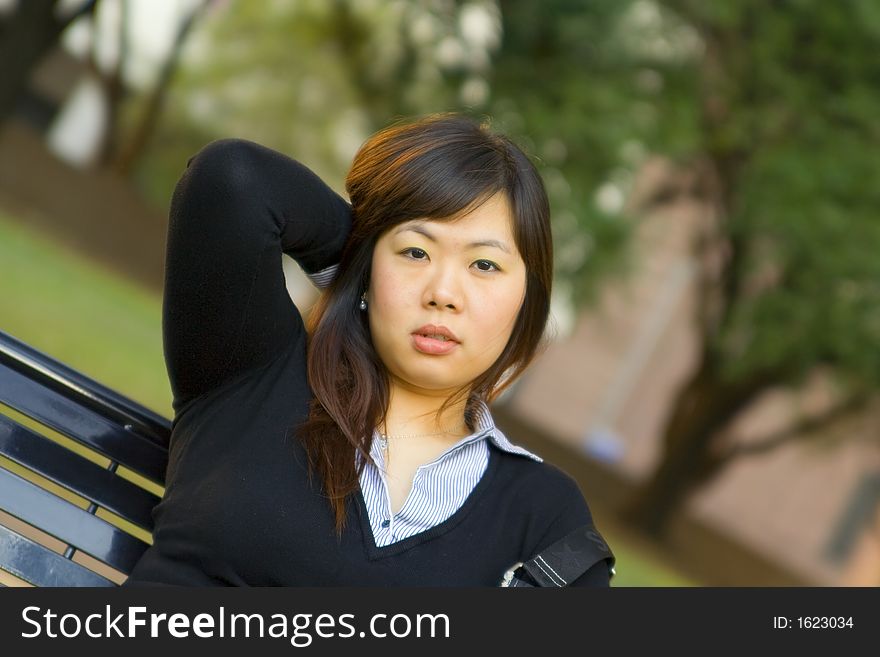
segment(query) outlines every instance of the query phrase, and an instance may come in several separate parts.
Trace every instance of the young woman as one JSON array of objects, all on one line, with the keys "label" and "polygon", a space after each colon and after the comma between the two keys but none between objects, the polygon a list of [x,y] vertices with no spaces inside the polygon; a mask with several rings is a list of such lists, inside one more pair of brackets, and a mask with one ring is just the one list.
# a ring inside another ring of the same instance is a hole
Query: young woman
[{"label": "young woman", "polygon": [[[345,184],[351,206],[301,163],[250,141],[229,139],[212,142],[190,160],[171,201],[163,314],[164,347],[175,412],[165,495],[154,511],[154,541],[125,584],[341,586],[496,586],[513,563],[525,561],[574,530],[592,526],[591,512],[572,477],[513,443],[495,426],[488,404],[526,368],[539,349],[548,315],[552,277],[552,245],[547,197],[539,175],[527,157],[510,140],[463,116],[442,113],[384,129],[369,139],[357,153]],[[286,290],[280,253],[291,255],[324,293],[310,314],[307,328]],[[608,586],[608,565],[602,560],[570,585]]]}]

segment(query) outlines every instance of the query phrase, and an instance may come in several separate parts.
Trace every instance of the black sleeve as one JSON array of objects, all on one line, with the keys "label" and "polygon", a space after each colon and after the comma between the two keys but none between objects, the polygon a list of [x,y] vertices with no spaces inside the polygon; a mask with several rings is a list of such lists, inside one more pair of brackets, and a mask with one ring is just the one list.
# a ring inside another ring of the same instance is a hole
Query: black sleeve
[{"label": "black sleeve", "polygon": [[[529,558],[531,559],[543,550],[576,529],[588,524],[593,525],[592,516],[586,501],[574,480],[566,476],[565,480],[566,484],[564,493],[560,494],[559,501],[566,500],[562,512],[555,518]],[[575,587],[610,587],[610,575],[607,562],[602,558],[579,577],[567,585]]]},{"label": "black sleeve", "polygon": [[308,275],[337,264],[351,225],[350,205],[304,165],[272,149],[241,139],[223,139],[209,144],[191,158],[172,195],[167,238],[162,322],[165,359],[174,399],[174,410],[244,372],[268,362],[303,330],[303,322],[286,289],[281,257],[282,251],[294,258]]}]

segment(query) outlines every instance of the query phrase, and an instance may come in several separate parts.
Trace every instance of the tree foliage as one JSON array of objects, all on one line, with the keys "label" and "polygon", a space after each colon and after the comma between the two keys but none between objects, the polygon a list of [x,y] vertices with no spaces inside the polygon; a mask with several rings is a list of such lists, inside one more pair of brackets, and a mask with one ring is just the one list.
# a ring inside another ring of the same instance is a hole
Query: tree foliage
[{"label": "tree foliage", "polygon": [[[701,320],[703,348],[699,366],[675,403],[664,437],[664,456],[656,472],[632,505],[633,517],[651,530],[661,530],[670,513],[691,489],[714,478],[737,451],[724,445],[724,428],[770,387],[783,386],[795,390],[820,366],[838,388],[837,404],[798,423],[814,434],[847,412],[863,408],[880,386],[880,261],[873,256],[880,248],[880,228],[876,216],[880,162],[873,154],[880,138],[878,122],[880,61],[873,53],[877,51],[880,17],[873,2],[826,3],[810,0],[747,1],[736,3],[666,0],[663,7],[698,33],[703,52],[691,64],[698,83],[692,102],[701,111],[694,127],[696,153],[705,157],[718,184],[714,200],[722,220],[716,243],[727,254],[719,278],[703,290]],[[805,432],[788,431],[788,440],[805,436]],[[770,436],[768,446],[782,443]]]}]

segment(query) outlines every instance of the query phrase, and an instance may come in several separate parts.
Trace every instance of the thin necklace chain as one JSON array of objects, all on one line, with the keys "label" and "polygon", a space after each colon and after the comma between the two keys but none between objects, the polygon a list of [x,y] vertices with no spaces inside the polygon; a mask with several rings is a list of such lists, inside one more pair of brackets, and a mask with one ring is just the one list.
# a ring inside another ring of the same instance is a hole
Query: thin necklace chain
[{"label": "thin necklace chain", "polygon": [[382,449],[387,452],[389,444],[389,439],[408,439],[432,436],[456,432],[461,430],[462,428],[466,428],[466,424],[459,427],[436,432],[420,434],[400,435],[389,435],[380,431],[379,443]]}]

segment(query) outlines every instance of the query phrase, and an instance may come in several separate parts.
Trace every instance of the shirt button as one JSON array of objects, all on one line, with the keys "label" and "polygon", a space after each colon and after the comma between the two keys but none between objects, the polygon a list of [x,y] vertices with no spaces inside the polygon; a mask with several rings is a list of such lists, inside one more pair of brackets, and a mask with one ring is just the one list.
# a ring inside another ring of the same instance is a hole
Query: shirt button
[{"label": "shirt button", "polygon": [[387,528],[390,524],[390,520],[386,519],[382,522],[381,526],[384,528]]}]

